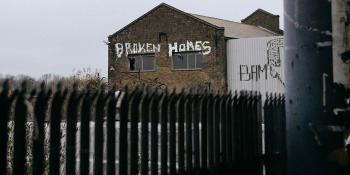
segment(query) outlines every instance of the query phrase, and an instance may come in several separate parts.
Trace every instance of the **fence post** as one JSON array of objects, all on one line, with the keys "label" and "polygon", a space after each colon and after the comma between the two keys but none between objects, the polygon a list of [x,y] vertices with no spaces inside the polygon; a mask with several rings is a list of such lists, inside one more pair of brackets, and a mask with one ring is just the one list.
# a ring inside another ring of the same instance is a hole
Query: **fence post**
[{"label": "fence post", "polygon": [[78,116],[79,104],[82,96],[79,94],[78,89],[78,85],[74,83],[73,87],[73,91],[70,95],[68,102],[67,121],[67,127],[66,148],[66,175],[72,175],[76,174],[76,136],[77,128],[76,128]]},{"label": "fence post", "polygon": [[172,175],[176,174],[176,104],[177,98],[176,91],[174,88],[173,92],[170,97],[169,102],[167,108],[168,106],[167,112],[168,110],[169,128],[169,174]]},{"label": "fence post", "polygon": [[264,128],[265,152],[265,160],[266,172],[268,172],[270,168],[269,159],[269,158],[271,155],[271,147],[272,143],[271,140],[273,136],[271,134],[271,114],[270,110],[271,100],[272,97],[266,93],[266,98],[264,104]]},{"label": "fence post", "polygon": [[232,109],[231,104],[232,106],[232,93],[230,92],[227,96],[227,97],[225,105],[226,111],[226,137],[227,159],[227,163],[232,164],[232,129]]},{"label": "fence post", "polygon": [[[262,158],[263,150],[263,117],[262,119],[263,114],[262,101],[262,97],[260,92],[258,92],[257,99],[256,109],[257,111],[257,121],[258,135],[257,156],[261,158]],[[260,159],[260,166],[262,170],[263,164],[263,159]]]},{"label": "fence post", "polygon": [[49,173],[52,175],[59,175],[60,173],[60,152],[61,146],[60,142],[61,136],[60,126],[62,117],[62,111],[66,95],[67,95],[67,89],[62,92],[62,83],[58,83],[57,86],[57,90],[53,98],[51,109],[50,128],[50,142],[49,169]]},{"label": "fence post", "polygon": [[41,88],[36,101],[34,111],[34,124],[33,139],[32,137],[33,143],[33,156],[32,173],[36,175],[40,175],[44,173],[44,151],[45,129],[45,119],[48,108],[49,99],[51,95],[51,89],[48,91],[46,90],[45,83],[41,83]]},{"label": "fence post", "polygon": [[[95,129],[94,134],[95,132],[94,139],[94,163],[93,168],[94,166],[93,173],[97,175],[103,174],[103,156],[104,130],[103,126],[104,122],[104,118],[106,115],[106,111],[105,109],[107,102],[109,96],[106,93],[106,89],[105,85],[101,85],[101,89],[99,92],[99,96],[97,97],[97,101],[95,107]],[[120,96],[120,93],[117,95]]]},{"label": "fence post", "polygon": [[83,101],[82,105],[82,109],[80,117],[81,124],[80,129],[80,174],[83,175],[89,174],[90,164],[89,158],[90,146],[90,138],[89,140],[90,134],[90,129],[91,109],[95,94],[94,96],[91,91],[87,90],[89,91],[85,92]]},{"label": "fence post", "polygon": [[201,119],[200,117],[201,131],[201,168],[202,170],[206,170],[208,168],[207,161],[208,163],[207,156],[208,158],[207,153],[208,149],[207,146],[208,138],[207,140],[208,134],[208,129],[207,125],[208,125],[207,121],[208,115],[207,107],[208,99],[207,93],[206,91],[202,97],[201,98],[200,103]]},{"label": "fence post", "polygon": [[158,151],[159,150],[158,143],[159,143],[158,138],[158,134],[159,114],[160,108],[159,103],[160,97],[157,91],[151,96],[150,105],[149,115],[151,118],[151,162],[151,175],[158,175]]},{"label": "fence post", "polygon": [[192,89],[191,89],[187,97],[185,104],[186,114],[185,112],[186,134],[185,132],[186,138],[186,149],[185,147],[186,153],[186,170],[187,172],[191,172],[193,167],[192,156],[192,119],[193,113],[192,104],[193,98]]},{"label": "fence post", "polygon": [[214,136],[214,141],[213,139],[214,145],[214,166],[218,166],[220,162],[220,126],[220,96],[221,95],[217,94],[214,100],[214,103],[213,108],[214,106],[213,115],[213,120],[214,128],[213,126]]},{"label": "fence post", "polygon": [[149,171],[148,165],[149,155],[149,149],[148,142],[149,132],[148,128],[149,124],[149,120],[150,116],[149,117],[150,111],[150,107],[151,109],[150,102],[150,98],[154,98],[153,97],[154,94],[150,92],[149,88],[146,88],[145,92],[146,92],[140,102],[140,110],[139,117],[141,121],[141,174],[143,175],[147,175]]},{"label": "fence post", "polygon": [[249,162],[252,167],[251,170],[254,169],[253,163],[254,161],[254,147],[255,141],[254,143],[255,138],[255,134],[254,119],[253,121],[254,115],[254,97],[252,91],[249,91],[248,93],[247,110],[247,114],[245,118],[246,124],[247,134],[244,136],[247,138],[246,142],[247,150],[247,157]]},{"label": "fence post", "polygon": [[208,168],[213,168],[214,164],[214,126],[213,118],[214,120],[214,109],[213,111],[215,104],[215,97],[213,97],[213,94],[210,94],[208,98],[208,102],[206,106],[207,112],[207,118],[208,136]]},{"label": "fence post", "polygon": [[1,142],[0,143],[0,174],[7,174],[7,154],[8,134],[8,123],[10,116],[11,107],[13,102],[13,98],[14,100],[16,96],[16,94],[10,94],[12,93],[9,80],[5,80],[5,81],[2,85],[3,88],[0,94],[0,138],[2,138]]},{"label": "fence post", "polygon": [[[128,122],[129,106],[129,101],[130,97],[127,86],[124,91],[125,91],[123,96],[121,105],[120,122],[119,146],[119,175],[127,175],[128,169],[128,141],[127,134],[128,130],[127,126]],[[108,145],[107,150],[108,156],[107,154],[107,159],[108,163],[107,168],[107,174],[110,175],[115,174],[115,153],[114,147],[109,146],[109,144],[113,144],[115,141],[115,137],[112,133],[115,127],[113,117],[113,115],[108,114],[107,124],[107,128],[111,128],[107,130],[107,143]],[[112,95],[111,99],[112,101],[114,97]]]},{"label": "fence post", "polygon": [[184,134],[184,127],[185,109],[185,101],[187,96],[185,95],[184,90],[183,88],[182,91],[179,96],[180,96],[179,100],[177,102],[177,110],[176,115],[177,113],[178,129],[178,157],[179,155],[178,162],[179,168],[178,173],[180,174],[184,174],[185,170],[185,152],[184,145],[185,147]]},{"label": "fence post", "polygon": [[139,167],[138,165],[139,161],[138,152],[139,154],[138,147],[138,122],[140,121],[139,117],[140,109],[140,105],[139,103],[144,96],[144,95],[137,87],[134,91],[136,92],[131,96],[129,105],[130,109],[129,113],[130,127],[130,175],[136,175],[139,171]]},{"label": "fence post", "polygon": [[199,133],[199,120],[201,113],[200,107],[199,106],[201,95],[199,95],[198,92],[194,92],[198,94],[196,94],[194,96],[192,105],[193,113],[193,144],[194,162],[194,170],[197,171],[199,170],[200,166],[200,156]]},{"label": "fence post", "polygon": [[219,109],[219,113],[220,127],[219,126],[220,132],[220,147],[221,145],[220,154],[220,160],[219,158],[220,163],[225,164],[227,161],[227,152],[226,147],[227,149],[226,141],[227,143],[226,137],[227,133],[226,132],[227,128],[226,123],[227,125],[226,101],[227,94],[223,94],[220,98],[220,100],[219,105],[220,105]]},{"label": "fence post", "polygon": [[27,86],[25,82],[23,82],[21,91],[19,93],[15,106],[14,130],[14,153],[13,170],[13,174],[16,175],[22,174],[26,174],[26,165],[25,161],[26,151],[26,144],[25,140],[26,128],[26,120],[28,113],[28,108],[26,104],[27,96]]},{"label": "fence post", "polygon": [[165,175],[168,174],[168,164],[167,166],[168,158],[168,145],[167,143],[168,139],[167,134],[168,136],[167,122],[168,124],[167,113],[167,107],[169,100],[168,94],[168,90],[166,89],[164,94],[163,95],[160,106],[161,108],[160,112],[161,128],[161,175]]},{"label": "fence post", "polygon": [[232,101],[231,107],[230,108],[232,109],[231,114],[231,123],[232,121],[231,128],[231,132],[232,138],[231,136],[232,144],[232,160],[235,165],[237,162],[237,147],[238,149],[237,142],[237,134],[236,130],[237,116],[237,103],[238,99],[237,91],[235,91],[234,94]]},{"label": "fence post", "polygon": [[[115,168],[116,164],[115,160],[116,156],[116,108],[118,97],[121,95],[117,96],[115,94],[116,90],[115,85],[109,93],[109,100],[107,106],[107,175],[112,175],[116,174],[116,170]],[[121,142],[122,140],[122,136],[120,136],[120,143],[124,143],[119,146],[122,147],[122,145],[127,144],[127,142]],[[120,130],[122,130],[122,122],[120,122]],[[121,164],[119,161],[119,167],[121,170]],[[123,99],[124,99],[126,95],[124,95]],[[127,163],[127,160],[125,160],[125,163]],[[127,93],[127,89],[126,92],[124,93]]]}]

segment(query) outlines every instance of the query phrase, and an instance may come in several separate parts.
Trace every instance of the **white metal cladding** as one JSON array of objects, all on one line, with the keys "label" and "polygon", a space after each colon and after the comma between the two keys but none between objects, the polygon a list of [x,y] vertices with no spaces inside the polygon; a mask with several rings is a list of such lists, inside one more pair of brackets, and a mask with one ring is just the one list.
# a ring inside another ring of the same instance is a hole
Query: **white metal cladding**
[{"label": "white metal cladding", "polygon": [[275,36],[273,37],[249,38],[228,40],[227,44],[228,86],[229,90],[234,91],[248,90],[259,91],[264,95],[266,92],[271,93],[284,93],[284,89],[285,83],[283,63],[284,59],[283,48],[283,36]]}]

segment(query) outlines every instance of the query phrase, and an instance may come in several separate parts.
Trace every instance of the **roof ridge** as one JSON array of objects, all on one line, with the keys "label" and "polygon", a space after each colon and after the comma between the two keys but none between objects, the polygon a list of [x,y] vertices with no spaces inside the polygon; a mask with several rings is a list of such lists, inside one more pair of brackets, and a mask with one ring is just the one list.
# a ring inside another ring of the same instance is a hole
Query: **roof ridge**
[{"label": "roof ridge", "polygon": [[278,35],[278,33],[277,33],[262,26],[258,25],[257,27],[267,31],[273,34]]},{"label": "roof ridge", "polygon": [[189,14],[191,15],[204,17],[209,18],[220,20],[229,22],[236,23],[242,25],[250,26],[260,28],[257,26],[253,25],[240,22],[238,22],[230,20],[220,18],[208,16],[195,14]]},{"label": "roof ridge", "polygon": [[206,17],[214,19],[222,20],[235,23],[244,24],[239,22],[238,22],[226,19],[218,18],[219,17],[214,17],[202,15],[190,13],[190,15],[199,16]]}]

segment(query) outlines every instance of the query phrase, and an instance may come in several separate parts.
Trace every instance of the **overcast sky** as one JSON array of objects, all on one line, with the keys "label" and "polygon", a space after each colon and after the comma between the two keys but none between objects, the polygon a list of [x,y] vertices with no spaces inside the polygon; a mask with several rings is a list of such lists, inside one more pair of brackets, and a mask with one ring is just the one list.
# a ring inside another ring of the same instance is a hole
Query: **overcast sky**
[{"label": "overcast sky", "polygon": [[15,0],[2,0],[0,3],[0,74],[4,75],[9,74],[13,75],[24,74],[32,76],[37,78],[46,73],[52,73],[64,76],[72,75],[74,70],[79,70],[86,68],[96,69],[100,70],[103,76],[107,76],[107,47],[103,42],[108,36],[161,3],[164,2],[186,12],[226,19],[235,21],[239,21],[249,15],[259,7],[274,14],[280,15],[280,20],[283,24],[283,0],[169,0],[93,0],[33,0],[29,1],[25,0],[21,1]]}]

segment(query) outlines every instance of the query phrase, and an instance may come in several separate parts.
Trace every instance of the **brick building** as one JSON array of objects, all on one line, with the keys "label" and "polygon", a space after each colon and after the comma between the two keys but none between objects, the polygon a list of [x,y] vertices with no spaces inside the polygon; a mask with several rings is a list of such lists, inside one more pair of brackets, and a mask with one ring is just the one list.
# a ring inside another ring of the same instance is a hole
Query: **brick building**
[{"label": "brick building", "polygon": [[263,10],[259,9],[240,23],[221,19],[187,13],[163,3],[162,3],[115,33],[109,36],[108,65],[108,79],[110,84],[116,84],[119,89],[126,85],[133,86],[145,84],[162,88],[166,87],[179,89],[184,88],[198,87],[216,90],[227,88],[226,53],[226,41],[230,39],[271,36],[281,35],[282,31],[279,28],[279,16],[271,14]]}]

